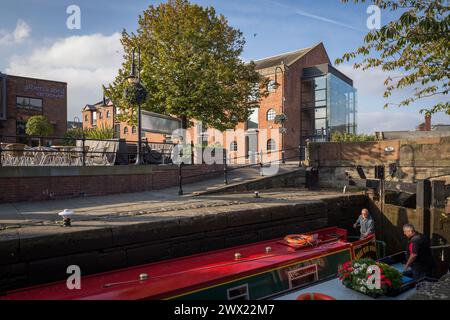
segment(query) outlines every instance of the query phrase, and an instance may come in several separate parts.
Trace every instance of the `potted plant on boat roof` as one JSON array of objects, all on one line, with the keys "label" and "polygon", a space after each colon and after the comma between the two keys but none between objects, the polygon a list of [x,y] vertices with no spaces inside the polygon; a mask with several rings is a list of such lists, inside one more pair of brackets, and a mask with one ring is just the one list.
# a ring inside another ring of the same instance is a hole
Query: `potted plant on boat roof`
[{"label": "potted plant on boat roof", "polygon": [[[360,260],[351,261],[339,266],[338,272],[339,278],[345,286],[349,288],[375,298],[381,295],[396,296],[402,284],[402,274],[394,268],[384,263],[378,262],[371,259],[358,259]],[[380,279],[379,286],[376,286],[371,280],[375,274],[374,270],[368,268],[372,266],[378,266],[380,274],[379,272]]]}]

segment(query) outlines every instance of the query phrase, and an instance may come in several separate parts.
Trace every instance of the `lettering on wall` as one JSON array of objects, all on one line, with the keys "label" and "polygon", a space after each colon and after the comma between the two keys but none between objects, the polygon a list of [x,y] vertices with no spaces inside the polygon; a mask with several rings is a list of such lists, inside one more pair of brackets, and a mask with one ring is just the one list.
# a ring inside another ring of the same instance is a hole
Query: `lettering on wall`
[{"label": "lettering on wall", "polygon": [[46,87],[33,84],[30,83],[25,85],[24,90],[26,92],[30,92],[35,96],[43,98],[62,99],[64,99],[66,95],[65,88],[50,87]]}]

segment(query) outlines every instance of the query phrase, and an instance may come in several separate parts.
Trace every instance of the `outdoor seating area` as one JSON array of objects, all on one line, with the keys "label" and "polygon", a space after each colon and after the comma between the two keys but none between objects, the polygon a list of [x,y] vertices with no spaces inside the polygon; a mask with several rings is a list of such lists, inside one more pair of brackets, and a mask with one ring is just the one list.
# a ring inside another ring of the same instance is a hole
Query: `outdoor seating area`
[{"label": "outdoor seating area", "polygon": [[[47,147],[41,146],[35,147],[31,147],[25,144],[17,143],[1,143],[1,165],[4,166],[81,166],[83,163],[83,148],[78,146],[53,146]],[[85,146],[84,150],[85,158],[85,163],[87,166],[100,165],[113,165],[115,162],[110,162],[105,154],[91,151],[89,146]]]},{"label": "outdoor seating area", "polygon": [[[136,158],[137,145],[125,143],[118,140],[84,140],[79,139],[71,141],[73,145],[67,145],[63,139],[55,139],[52,143],[45,146],[31,146],[25,143],[9,142],[1,142],[0,155],[0,167],[45,166],[107,166],[135,164]],[[163,143],[151,143],[145,142],[142,148],[144,164],[160,164],[162,165],[171,163],[171,155],[174,145]]]}]

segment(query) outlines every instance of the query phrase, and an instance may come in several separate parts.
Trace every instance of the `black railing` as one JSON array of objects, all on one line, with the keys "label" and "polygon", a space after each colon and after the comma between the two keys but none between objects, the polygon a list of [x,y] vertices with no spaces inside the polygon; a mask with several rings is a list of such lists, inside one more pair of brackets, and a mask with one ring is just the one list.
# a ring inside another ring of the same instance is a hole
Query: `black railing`
[{"label": "black railing", "polygon": [[[187,165],[183,162],[179,164],[179,190],[178,195],[184,195],[183,186],[183,182],[190,179],[214,175],[218,175],[223,172],[224,181],[224,185],[228,185],[229,179],[228,174],[233,171],[247,168],[258,167],[260,168],[260,174],[263,175],[263,170],[264,166],[271,165],[274,163],[285,163],[286,161],[293,160],[298,161],[298,166],[302,168],[302,163],[303,159],[302,157],[303,151],[302,153],[303,146],[297,146],[299,147],[269,151],[264,153],[263,151],[259,152],[252,152],[254,156],[258,157],[260,161],[252,163],[230,168],[229,165],[231,159],[236,160],[245,158],[246,160],[252,158],[247,155],[243,156],[227,157],[227,153],[225,149],[224,151],[222,165],[223,163],[223,169],[218,170],[214,170],[209,172],[186,176],[183,176],[182,168]],[[282,156],[280,159],[269,161],[263,162],[263,155],[276,154],[281,152]],[[287,158],[285,156],[285,152],[296,150],[298,154]]]}]

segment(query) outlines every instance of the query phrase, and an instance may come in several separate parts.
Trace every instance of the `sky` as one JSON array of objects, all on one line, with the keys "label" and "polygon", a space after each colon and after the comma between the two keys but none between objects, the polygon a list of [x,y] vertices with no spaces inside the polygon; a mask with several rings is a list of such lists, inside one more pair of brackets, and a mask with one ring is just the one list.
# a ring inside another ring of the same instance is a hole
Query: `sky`
[{"label": "sky", "polygon": [[[123,30],[132,31],[136,29],[138,16],[151,4],[155,5],[162,1],[136,0],[0,0],[0,71],[4,73],[63,81],[68,83],[68,121],[80,116],[81,110],[86,104],[96,103],[102,99],[102,84],[106,85],[113,81],[122,63],[122,48],[120,42],[120,34]],[[361,45],[367,32],[368,4],[342,3],[338,0],[192,0],[192,2],[205,6],[213,6],[217,12],[225,15],[232,26],[241,30],[246,40],[245,50],[241,58],[246,61],[255,60],[311,46],[323,42],[332,62],[337,58]],[[411,91],[400,92],[387,100],[382,97],[384,90],[384,81],[389,75],[380,70],[361,71],[353,69],[352,64],[348,63],[336,67],[353,79],[358,92],[358,118],[359,132],[368,134],[378,131],[401,130],[413,130],[424,118],[418,111],[432,105],[437,100],[429,99],[408,107],[383,109],[385,102],[397,103]],[[66,23],[68,17],[67,8],[72,5],[80,7],[81,19],[80,29],[68,29]],[[433,123],[450,124],[450,116],[441,113],[434,116]],[[381,11],[381,23],[385,24],[400,14]]]}]

